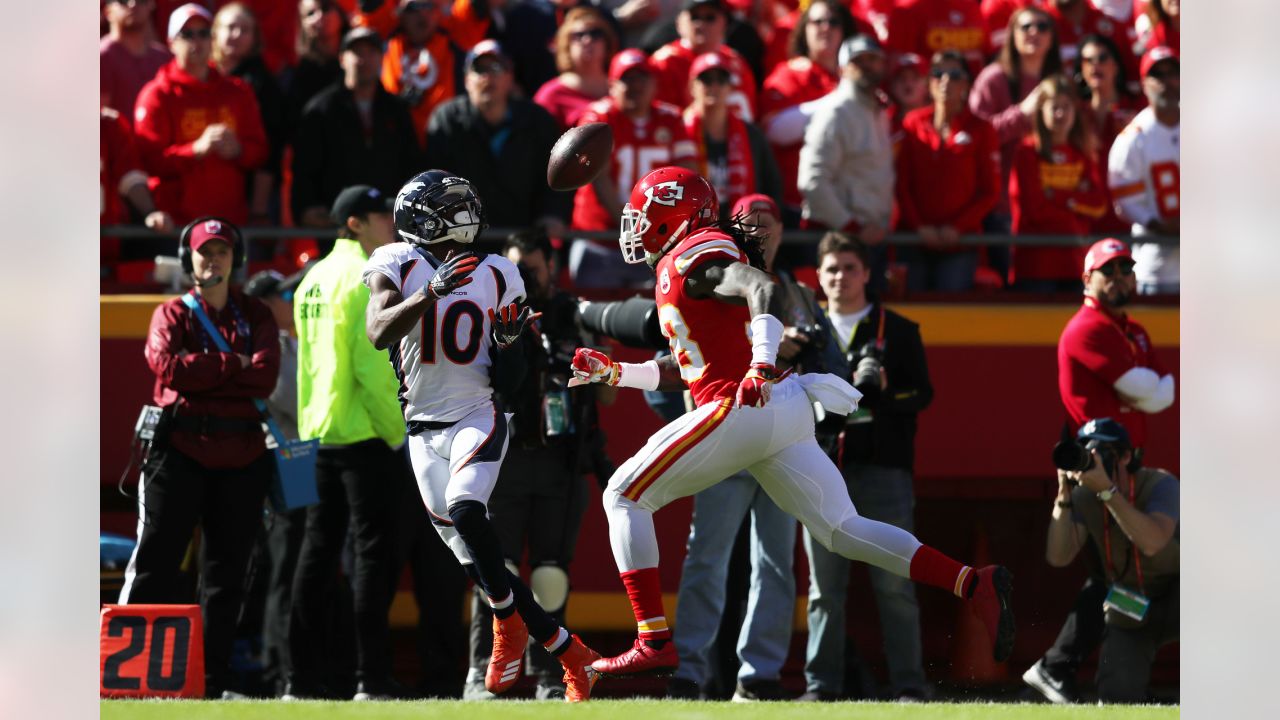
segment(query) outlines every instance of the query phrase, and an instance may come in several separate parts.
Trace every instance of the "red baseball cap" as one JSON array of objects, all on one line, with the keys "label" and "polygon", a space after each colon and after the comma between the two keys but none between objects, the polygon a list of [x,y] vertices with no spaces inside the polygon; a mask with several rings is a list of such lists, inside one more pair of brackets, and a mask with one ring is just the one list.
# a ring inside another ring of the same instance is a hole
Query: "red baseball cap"
[{"label": "red baseball cap", "polygon": [[236,229],[230,223],[216,218],[212,218],[199,223],[192,228],[189,235],[189,245],[193,253],[208,242],[216,240],[224,242],[230,247],[235,248]]},{"label": "red baseball cap", "polygon": [[652,75],[654,71],[647,56],[642,50],[631,48],[617,53],[610,63],[608,75],[610,81],[619,81],[626,72],[635,68],[639,68]]},{"label": "red baseball cap", "polygon": [[1086,273],[1094,271],[1111,260],[1120,257],[1132,260],[1132,255],[1128,246],[1121,241],[1113,238],[1106,238],[1096,242],[1091,246],[1086,255],[1084,269]]},{"label": "red baseball cap", "polygon": [[1153,66],[1162,61],[1167,60],[1172,60],[1177,63],[1181,61],[1176,51],[1167,46],[1157,46],[1147,51],[1142,57],[1140,65],[1140,77],[1145,80]]},{"label": "red baseball cap", "polygon": [[780,213],[777,203],[769,196],[764,194],[756,193],[743,196],[736,201],[733,206],[730,217],[734,217],[745,216],[753,212],[753,206],[758,203],[767,205],[767,211],[776,219],[780,219]]},{"label": "red baseball cap", "polygon": [[726,58],[717,52],[708,52],[696,57],[691,66],[689,76],[690,81],[695,79],[705,71],[715,69],[719,69],[729,74],[732,79],[733,73]]}]

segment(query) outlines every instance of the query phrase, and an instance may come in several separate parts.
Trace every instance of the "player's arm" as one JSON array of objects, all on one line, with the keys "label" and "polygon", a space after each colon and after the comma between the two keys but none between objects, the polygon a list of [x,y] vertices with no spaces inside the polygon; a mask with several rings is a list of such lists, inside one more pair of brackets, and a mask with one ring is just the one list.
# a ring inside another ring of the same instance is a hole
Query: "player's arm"
[{"label": "player's arm", "polygon": [[379,272],[371,272],[368,276],[370,298],[366,313],[366,334],[377,350],[384,350],[407,335],[421,318],[425,311],[454,290],[471,282],[471,274],[478,266],[479,258],[472,253],[463,253],[451,257],[437,267],[434,276],[421,290],[405,299],[392,279]]},{"label": "player's arm", "polygon": [[632,363],[616,362],[604,353],[593,348],[581,347],[576,350],[572,363],[574,375],[569,382],[569,387],[592,383],[598,383],[608,387],[627,387],[665,392],[685,390],[685,385],[674,356],[668,355],[642,363]]}]

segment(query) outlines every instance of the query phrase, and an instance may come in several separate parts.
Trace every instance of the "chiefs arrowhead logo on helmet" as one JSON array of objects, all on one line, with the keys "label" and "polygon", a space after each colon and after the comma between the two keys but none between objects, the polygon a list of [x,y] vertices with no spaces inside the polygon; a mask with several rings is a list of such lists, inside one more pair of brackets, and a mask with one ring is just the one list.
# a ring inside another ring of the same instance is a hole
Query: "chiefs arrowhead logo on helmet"
[{"label": "chiefs arrowhead logo on helmet", "polygon": [[684,195],[684,187],[680,185],[675,181],[667,181],[655,185],[645,189],[645,196],[652,202],[671,207],[675,206],[677,201],[683,199]]}]

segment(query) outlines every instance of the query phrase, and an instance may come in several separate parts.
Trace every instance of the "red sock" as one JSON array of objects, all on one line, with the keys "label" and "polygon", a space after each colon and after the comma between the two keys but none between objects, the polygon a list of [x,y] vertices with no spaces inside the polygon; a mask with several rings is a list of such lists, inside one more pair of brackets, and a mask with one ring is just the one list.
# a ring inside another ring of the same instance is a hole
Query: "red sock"
[{"label": "red sock", "polygon": [[934,586],[945,590],[961,598],[969,597],[972,583],[976,581],[977,574],[971,567],[960,563],[927,545],[921,545],[912,558],[910,564],[910,579],[916,582]]},{"label": "red sock", "polygon": [[664,613],[658,568],[654,567],[622,572],[620,575],[628,594],[637,623],[640,640],[667,640],[672,636]]}]

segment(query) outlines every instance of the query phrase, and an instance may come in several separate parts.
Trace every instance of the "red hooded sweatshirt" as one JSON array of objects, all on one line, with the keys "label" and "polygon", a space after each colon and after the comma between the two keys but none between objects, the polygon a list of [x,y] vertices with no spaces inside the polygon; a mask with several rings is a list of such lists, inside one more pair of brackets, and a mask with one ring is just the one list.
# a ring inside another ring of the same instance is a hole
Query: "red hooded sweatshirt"
[{"label": "red hooded sweatshirt", "polygon": [[[205,81],[201,82],[171,61],[140,92],[135,107],[135,130],[139,149],[157,207],[169,212],[180,225],[201,215],[214,214],[241,225],[247,220],[246,175],[266,160],[268,147],[256,100],[251,90],[237,79],[225,77],[211,67]],[[235,132],[241,147],[239,157],[225,160],[214,152],[196,158],[192,146],[210,124],[223,123]]]}]

